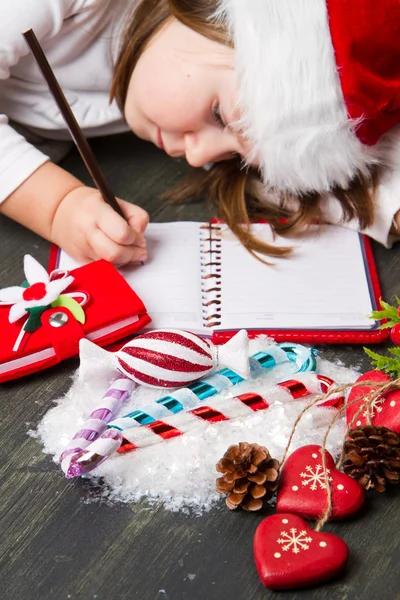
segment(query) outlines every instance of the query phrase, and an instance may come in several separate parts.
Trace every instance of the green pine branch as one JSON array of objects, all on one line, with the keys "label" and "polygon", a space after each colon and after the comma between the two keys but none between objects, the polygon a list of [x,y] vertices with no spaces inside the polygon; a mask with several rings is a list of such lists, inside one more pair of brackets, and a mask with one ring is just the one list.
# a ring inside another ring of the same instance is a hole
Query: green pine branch
[{"label": "green pine branch", "polygon": [[[379,329],[390,328],[400,322],[400,316],[398,313],[398,307],[393,306],[387,303],[380,299],[379,303],[382,310],[372,311],[370,318],[377,321],[386,320],[386,322],[380,325]],[[396,300],[399,306],[400,304],[400,299],[396,296]]]},{"label": "green pine branch", "polygon": [[368,356],[372,359],[372,365],[377,369],[385,372],[391,375],[396,377],[400,377],[400,348],[395,348],[389,349],[390,353],[399,358],[393,358],[389,356],[376,353],[368,348],[364,347],[364,350]]}]

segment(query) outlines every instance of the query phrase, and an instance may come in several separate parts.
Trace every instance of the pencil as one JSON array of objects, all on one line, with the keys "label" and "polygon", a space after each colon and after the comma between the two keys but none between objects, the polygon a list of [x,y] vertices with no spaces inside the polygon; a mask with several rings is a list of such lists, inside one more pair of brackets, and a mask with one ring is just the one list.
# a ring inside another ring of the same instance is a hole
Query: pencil
[{"label": "pencil", "polygon": [[124,215],[93,153],[87,140],[74,115],[62,90],[35,34],[31,28],[23,34],[39,68],[60,111],[65,121],[74,142],[96,186],[106,203],[110,205],[119,215],[125,219]]}]

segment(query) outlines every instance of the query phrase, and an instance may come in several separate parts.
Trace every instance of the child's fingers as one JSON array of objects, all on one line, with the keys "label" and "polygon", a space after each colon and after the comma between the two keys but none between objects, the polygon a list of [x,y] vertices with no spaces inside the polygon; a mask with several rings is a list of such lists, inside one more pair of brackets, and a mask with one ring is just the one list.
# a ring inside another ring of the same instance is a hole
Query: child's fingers
[{"label": "child's fingers", "polygon": [[121,266],[133,262],[144,262],[147,258],[147,253],[145,249],[134,245],[118,244],[104,233],[101,229],[95,229],[91,234],[88,241],[92,251],[91,254],[91,258],[96,260],[100,259],[104,259],[112,263],[116,266]]},{"label": "child's fingers", "polygon": [[149,220],[149,216],[147,212],[143,209],[129,202],[123,200],[117,199],[122,209],[126,219],[132,228],[143,233],[148,225]]},{"label": "child's fingers", "polygon": [[110,207],[108,205],[104,205],[96,218],[96,222],[99,229],[103,231],[105,235],[117,244],[120,245],[132,246],[133,245],[144,248],[145,246],[144,234],[137,228],[133,227]]}]

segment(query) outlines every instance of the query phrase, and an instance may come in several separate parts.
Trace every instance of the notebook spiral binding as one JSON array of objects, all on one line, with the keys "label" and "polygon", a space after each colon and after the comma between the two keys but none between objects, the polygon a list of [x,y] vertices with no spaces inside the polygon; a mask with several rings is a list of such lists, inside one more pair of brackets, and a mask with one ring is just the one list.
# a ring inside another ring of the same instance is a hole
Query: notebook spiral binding
[{"label": "notebook spiral binding", "polygon": [[200,227],[201,276],[202,284],[202,304],[203,326],[210,328],[221,325],[221,245],[220,241],[221,237],[221,225],[211,223]]}]

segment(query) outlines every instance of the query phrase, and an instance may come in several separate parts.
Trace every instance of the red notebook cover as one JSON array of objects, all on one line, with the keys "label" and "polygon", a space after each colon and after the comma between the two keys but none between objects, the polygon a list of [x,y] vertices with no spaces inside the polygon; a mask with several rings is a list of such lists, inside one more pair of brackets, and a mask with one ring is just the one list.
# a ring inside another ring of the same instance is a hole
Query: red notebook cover
[{"label": "red notebook cover", "polygon": [[[1,333],[0,356],[0,382],[11,380],[46,368],[79,354],[79,341],[84,337],[103,347],[142,330],[151,320],[142,301],[113,266],[108,262],[101,260],[75,269],[68,273],[75,278],[68,288],[68,293],[85,292],[90,298],[84,307],[85,321],[82,325],[64,305],[50,308],[41,314],[41,325],[37,330],[25,335],[24,342],[17,351],[12,350],[24,323],[23,318],[11,324],[9,318],[10,306],[0,306],[0,329]],[[60,313],[62,326],[54,326],[54,313]]]}]

